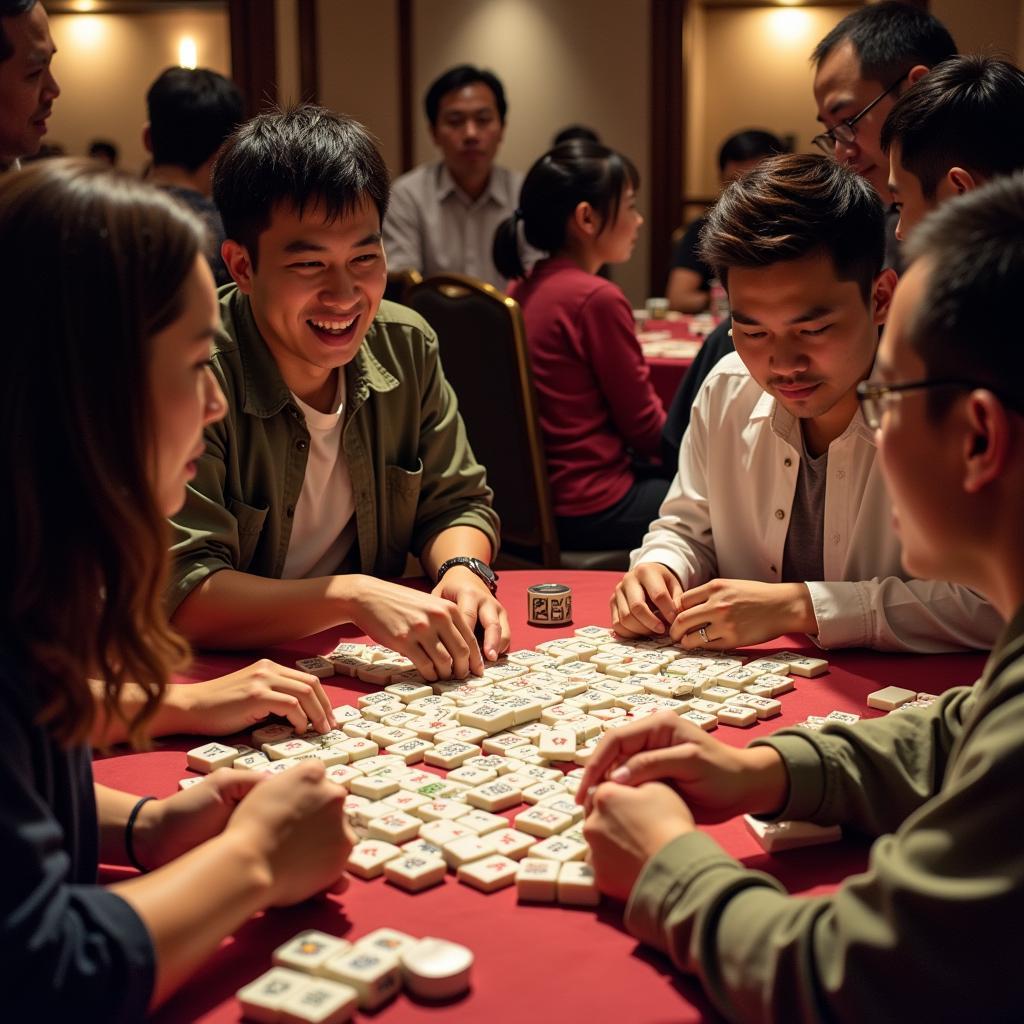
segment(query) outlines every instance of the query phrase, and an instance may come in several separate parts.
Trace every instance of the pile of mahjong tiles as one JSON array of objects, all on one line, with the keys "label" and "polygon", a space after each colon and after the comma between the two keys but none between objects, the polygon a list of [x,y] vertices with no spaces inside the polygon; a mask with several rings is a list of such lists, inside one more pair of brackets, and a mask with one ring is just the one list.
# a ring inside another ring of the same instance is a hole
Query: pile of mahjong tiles
[{"label": "pile of mahjong tiles", "polygon": [[451,1000],[469,990],[473,955],[469,949],[456,943],[433,937],[417,938],[395,929],[380,928],[353,942],[315,930],[302,932],[274,951],[272,968],[236,993],[246,1019],[274,1024],[339,1024],[350,1019],[356,1008],[373,1011],[396,996],[404,987],[417,996],[430,1000]]},{"label": "pile of mahjong tiles", "polygon": [[[666,709],[707,731],[720,725],[743,728],[781,713],[780,695],[794,689],[793,675],[816,676],[828,670],[828,662],[785,651],[754,659],[731,653],[685,651],[664,637],[622,642],[607,628],[586,625],[570,636],[546,641],[535,650],[518,650],[485,668],[482,678],[427,684],[407,659],[380,645],[343,643],[324,658],[303,659],[298,666],[325,678],[339,673],[382,687],[334,710],[335,728],[327,734],[296,735],[288,725],[271,724],[253,731],[251,748],[211,742],[188,753],[188,767],[202,773],[225,765],[276,774],[309,757],[325,761],[328,777],[348,788],[345,808],[359,838],[347,866],[352,874],[367,880],[381,876],[411,893],[442,882],[450,868],[459,881],[486,893],[517,884],[521,899],[591,906],[598,901],[582,829],[583,808],[573,798],[601,733]],[[828,719],[847,722],[858,717],[835,711]]]}]

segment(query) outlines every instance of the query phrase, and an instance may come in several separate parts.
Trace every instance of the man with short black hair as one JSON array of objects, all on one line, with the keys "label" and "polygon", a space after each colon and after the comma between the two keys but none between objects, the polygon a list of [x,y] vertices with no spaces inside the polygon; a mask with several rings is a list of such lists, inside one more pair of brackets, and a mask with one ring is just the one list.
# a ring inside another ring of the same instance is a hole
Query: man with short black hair
[{"label": "man with short black hair", "polygon": [[60,89],[52,74],[50,65],[56,49],[50,34],[48,20],[43,5],[35,0],[0,0],[0,172],[16,166],[21,158],[32,156],[39,152],[47,129],[46,123]]},{"label": "man with short black hair", "polygon": [[[844,18],[819,43],[810,58],[815,69],[813,89],[818,111],[818,119],[827,129],[813,140],[823,151],[846,164],[870,181],[885,203],[889,203],[888,181],[889,165],[880,143],[881,125],[898,97],[933,67],[956,54],[956,45],[948,31],[935,17],[913,6],[890,0],[862,7]],[[899,269],[899,249],[895,238],[896,210],[890,209],[887,215],[886,265]]]},{"label": "man with short black hair", "polygon": [[394,180],[389,213],[384,229],[384,243],[390,271],[414,269],[425,275],[446,271],[467,274],[503,289],[508,284],[495,268],[491,254],[495,230],[516,208],[524,174],[496,165],[494,161],[505,132],[507,104],[502,83],[493,73],[467,64],[449,69],[432,83],[425,97],[425,110],[434,142],[441,151],[441,162],[421,165]]},{"label": "man with short black hair", "polygon": [[1011,63],[990,56],[968,55],[953,58],[939,65],[900,97],[885,121],[881,134],[881,148],[890,158],[889,187],[900,215],[896,236],[904,239],[926,214],[946,200],[969,192],[991,179],[1024,169],[1024,138],[1018,128],[1024,121],[1024,72]]},{"label": "man with short black hair", "polygon": [[[175,626],[199,646],[262,647],[349,622],[401,654],[428,680],[477,674],[509,646],[509,627],[489,564],[498,547],[498,524],[483,470],[474,460],[452,391],[440,365],[437,338],[418,314],[382,300],[387,277],[380,230],[388,205],[388,174],[382,159],[364,126],[317,106],[254,117],[230,138],[215,166],[213,193],[225,225],[224,259],[236,284],[219,292],[225,336],[217,342],[213,365],[228,404],[227,417],[208,428],[183,509],[172,519],[175,530],[168,599]],[[408,554],[416,556],[434,586],[430,595],[385,581],[403,574]]]},{"label": "man with short black hair", "polygon": [[147,180],[169,192],[199,215],[206,225],[208,234],[207,259],[218,285],[229,284],[231,279],[220,253],[225,236],[220,216],[211,198],[213,165],[225,141],[243,119],[244,106],[241,92],[233,82],[213,70],[170,67],[153,82],[147,93],[148,120],[143,130],[144,145],[154,158]]},{"label": "man with short black hair", "polygon": [[883,267],[884,211],[875,189],[845,166],[817,155],[771,158],[729,186],[709,215],[701,251],[729,291],[736,351],[714,366],[699,394],[680,451],[677,474],[656,519],[612,597],[612,625],[623,635],[667,634],[688,648],[728,649],[804,632],[823,647],[866,646],[886,650],[929,652],[988,647],[999,631],[998,615],[977,595],[964,587],[910,578],[903,568],[876,457],[876,438],[858,409],[856,387],[870,373],[897,276]]}]

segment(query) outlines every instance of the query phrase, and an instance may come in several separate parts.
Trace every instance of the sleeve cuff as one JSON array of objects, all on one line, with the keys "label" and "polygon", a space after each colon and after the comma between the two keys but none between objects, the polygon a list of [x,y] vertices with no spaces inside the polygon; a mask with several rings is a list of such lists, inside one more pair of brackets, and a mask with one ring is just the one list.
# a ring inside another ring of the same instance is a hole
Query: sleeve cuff
[{"label": "sleeve cuff", "polygon": [[824,649],[855,646],[871,646],[873,638],[871,602],[864,583],[850,582],[806,582],[818,628],[818,636],[811,639]]},{"label": "sleeve cuff", "polygon": [[826,769],[823,758],[810,738],[793,731],[782,731],[771,736],[753,741],[750,746],[770,746],[780,754],[786,769],[789,783],[787,799],[781,811],[771,816],[756,816],[763,820],[802,821],[810,820],[822,807],[825,796]]},{"label": "sleeve cuff", "polygon": [[677,576],[684,588],[692,586],[688,564],[685,558],[676,550],[662,544],[653,544],[649,546],[642,546],[630,553],[630,570],[634,569],[641,563],[660,563],[666,566]]},{"label": "sleeve cuff", "polygon": [[173,578],[165,590],[165,608],[168,618],[172,618],[183,601],[203,580],[223,569],[233,567],[219,560],[195,561],[182,572],[178,572],[172,569]]},{"label": "sleeve cuff", "polygon": [[710,867],[730,867],[740,872],[746,869],[722,850],[718,843],[703,832],[695,831],[678,837],[667,844],[646,864],[633,888],[625,911],[624,922],[629,932],[642,942],[661,951],[667,951],[667,938],[665,933],[664,922],[669,910],[679,902],[692,882]]}]

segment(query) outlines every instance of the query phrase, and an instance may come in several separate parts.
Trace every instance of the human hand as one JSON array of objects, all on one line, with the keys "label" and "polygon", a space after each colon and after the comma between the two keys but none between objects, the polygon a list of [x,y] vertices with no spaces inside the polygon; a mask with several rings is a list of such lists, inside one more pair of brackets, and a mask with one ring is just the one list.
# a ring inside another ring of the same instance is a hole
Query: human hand
[{"label": "human hand", "polygon": [[506,610],[480,578],[465,566],[457,565],[448,570],[432,591],[433,595],[455,603],[462,614],[470,631],[474,630],[478,621],[483,629],[482,653],[489,661],[494,661],[510,647],[510,627]]},{"label": "human hand", "polygon": [[[680,608],[671,625],[670,634],[673,640],[688,649],[707,648],[725,650],[771,640],[785,633],[798,632],[816,635],[817,626],[809,591],[803,583],[772,584],[745,580],[717,579],[687,591],[682,598]],[[707,640],[700,632],[703,627]]]},{"label": "human hand", "polygon": [[780,756],[772,747],[737,749],[722,743],[670,711],[663,711],[605,733],[588,763],[577,794],[577,801],[590,803],[594,789],[606,780],[622,785],[639,786],[654,780],[664,781],[682,795],[697,821],[704,823],[724,821],[743,813],[768,813],[783,807],[789,781]]},{"label": "human hand", "polygon": [[613,630],[619,635],[628,637],[653,634],[664,634],[679,612],[683,589],[677,577],[668,567],[660,563],[643,563],[624,575],[615,588],[610,603]]},{"label": "human hand", "polygon": [[314,761],[305,761],[279,775],[263,778],[239,805],[227,824],[225,834],[239,834],[246,848],[262,862],[269,886],[266,906],[284,906],[293,904],[325,891],[341,892],[347,885],[344,869],[356,839],[343,811],[346,790],[325,777],[324,764]]},{"label": "human hand", "polygon": [[393,649],[412,660],[417,671],[428,681],[483,674],[483,659],[471,627],[455,603],[445,598],[367,576],[361,576],[352,598],[352,621],[377,642]]},{"label": "human hand", "polygon": [[264,777],[256,772],[224,768],[216,770],[197,784],[163,799],[152,800],[143,805],[132,832],[132,844],[138,863],[151,870],[166,864],[223,831],[232,814],[241,802]]},{"label": "human hand", "polygon": [[179,706],[182,719],[177,731],[205,735],[223,736],[243,730],[273,714],[286,717],[297,733],[305,734],[309,723],[321,734],[332,728],[330,703],[317,676],[278,664],[268,659],[262,659],[236,672],[199,683],[171,685],[165,700]]},{"label": "human hand", "polygon": [[583,831],[590,848],[590,856],[597,886],[601,892],[621,900],[627,900],[646,863],[668,843],[679,836],[694,831],[694,820],[686,805],[676,792],[664,784],[651,782],[635,788],[609,782],[601,785],[594,793],[591,811],[584,823]]}]

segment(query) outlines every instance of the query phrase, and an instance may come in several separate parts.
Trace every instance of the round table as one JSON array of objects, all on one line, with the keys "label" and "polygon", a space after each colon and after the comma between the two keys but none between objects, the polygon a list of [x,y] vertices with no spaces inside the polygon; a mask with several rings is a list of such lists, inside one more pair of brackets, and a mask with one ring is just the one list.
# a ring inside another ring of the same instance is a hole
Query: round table
[{"label": "round table", "polygon": [[[696,983],[677,974],[667,959],[637,943],[621,926],[621,907],[606,900],[597,910],[518,905],[514,887],[486,896],[459,883],[450,874],[442,885],[413,896],[379,879],[367,882],[354,878],[346,894],[260,914],[223,942],[218,952],[154,1017],[162,1022],[227,1022],[241,1019],[234,991],[269,968],[272,949],[306,927],[352,939],[382,926],[449,939],[470,947],[476,955],[472,991],[467,997],[444,1006],[430,1005],[405,993],[371,1016],[384,1024],[436,1020],[520,1024],[525,1019],[657,1024],[717,1019]],[[879,714],[865,707],[865,694],[890,683],[935,692],[976,679],[985,660],[981,655],[919,656],[887,655],[859,650],[829,653],[831,672],[814,680],[797,680],[797,690],[782,697],[783,715],[745,730],[720,727],[714,735],[736,746],[786,725],[836,709],[868,716]],[[608,600],[617,572],[503,571],[499,591],[512,619],[512,649],[529,648],[586,624],[609,624]],[[763,853],[738,820],[707,829],[728,851],[749,866],[775,874],[792,893],[806,895],[827,892],[866,865],[868,846],[851,840],[771,857]],[[160,739],[150,753],[124,753],[122,747],[94,762],[97,782],[136,793],[171,794],[186,773],[184,752],[202,741],[191,736]],[[262,652],[197,655],[189,676],[197,680],[235,669],[262,654],[288,665],[300,657],[330,651],[340,638],[359,638],[355,627],[340,627]],[[562,582],[573,588],[574,621],[571,627],[540,628],[526,625],[526,588],[540,582]],[[333,704],[351,703],[375,687],[337,676],[324,684]],[[817,653],[805,637],[781,639],[759,649],[798,649]],[[124,869],[102,869],[103,881],[123,877]]]},{"label": "round table", "polygon": [[691,315],[670,311],[667,317],[660,319],[637,319],[637,336],[645,355],[654,389],[661,399],[664,407],[668,411],[681,381],[708,333],[714,328],[716,321],[707,314]]}]

